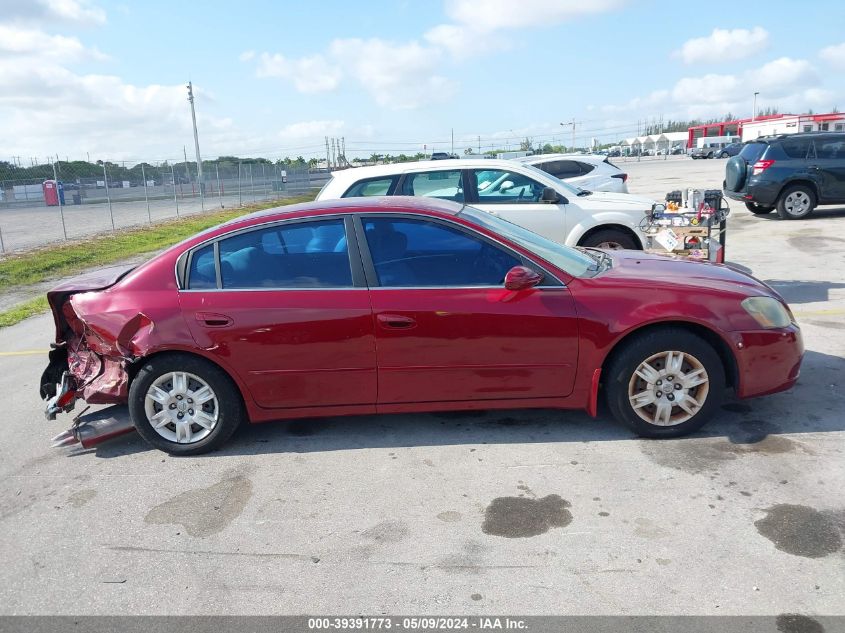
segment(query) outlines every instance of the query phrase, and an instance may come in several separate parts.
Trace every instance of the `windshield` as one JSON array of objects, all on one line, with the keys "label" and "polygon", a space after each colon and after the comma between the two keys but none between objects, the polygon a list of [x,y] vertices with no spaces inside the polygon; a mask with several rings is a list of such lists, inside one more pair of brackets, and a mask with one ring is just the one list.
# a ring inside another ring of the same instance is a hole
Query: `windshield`
[{"label": "windshield", "polygon": [[586,276],[597,269],[596,260],[584,253],[569,247],[559,244],[501,218],[466,205],[459,215],[482,227],[501,235],[533,253],[571,275],[577,277]]}]

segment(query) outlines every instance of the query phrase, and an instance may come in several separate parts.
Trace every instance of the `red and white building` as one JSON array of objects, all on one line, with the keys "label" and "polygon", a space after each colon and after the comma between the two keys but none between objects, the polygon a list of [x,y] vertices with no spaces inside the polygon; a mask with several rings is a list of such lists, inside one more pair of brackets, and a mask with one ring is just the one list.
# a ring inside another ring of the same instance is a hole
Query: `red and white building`
[{"label": "red and white building", "polygon": [[845,113],[828,113],[823,114],[783,115],[776,119],[760,119],[744,123],[741,132],[742,140],[747,141],[762,136],[809,132],[845,132]]}]

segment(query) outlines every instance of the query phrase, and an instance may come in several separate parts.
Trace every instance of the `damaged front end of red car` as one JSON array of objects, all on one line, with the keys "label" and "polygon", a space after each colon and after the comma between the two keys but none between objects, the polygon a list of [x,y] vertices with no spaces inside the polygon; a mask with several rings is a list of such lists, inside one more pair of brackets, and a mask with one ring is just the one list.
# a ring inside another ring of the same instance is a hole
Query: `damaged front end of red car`
[{"label": "damaged front end of red car", "polygon": [[[131,365],[138,359],[154,327],[153,322],[143,313],[128,314],[113,304],[115,299],[106,291],[132,269],[118,268],[75,279],[49,292],[48,297],[56,327],[56,340],[49,354],[49,363],[40,380],[40,395],[47,403],[45,414],[48,420],[54,420],[58,414],[72,411],[78,398],[91,405],[108,404],[126,404]],[[127,412],[110,416],[89,417],[77,416],[71,429],[53,438],[54,445],[63,446],[77,442],[86,448],[133,429]]]}]

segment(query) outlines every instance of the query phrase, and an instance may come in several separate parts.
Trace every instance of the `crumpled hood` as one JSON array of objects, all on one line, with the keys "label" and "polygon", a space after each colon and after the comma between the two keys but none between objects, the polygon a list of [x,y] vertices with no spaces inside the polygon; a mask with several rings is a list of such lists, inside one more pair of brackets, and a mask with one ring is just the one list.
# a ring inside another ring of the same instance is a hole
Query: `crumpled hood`
[{"label": "crumpled hood", "polygon": [[771,296],[785,303],[782,297],[770,287],[752,276],[726,265],[694,260],[678,256],[656,254],[639,251],[605,251],[614,259],[612,268],[597,276],[595,280],[599,282],[603,279],[610,283],[619,282],[641,287],[651,287],[670,285],[676,288],[680,286],[688,286],[691,291],[703,287],[727,291],[749,296]]}]

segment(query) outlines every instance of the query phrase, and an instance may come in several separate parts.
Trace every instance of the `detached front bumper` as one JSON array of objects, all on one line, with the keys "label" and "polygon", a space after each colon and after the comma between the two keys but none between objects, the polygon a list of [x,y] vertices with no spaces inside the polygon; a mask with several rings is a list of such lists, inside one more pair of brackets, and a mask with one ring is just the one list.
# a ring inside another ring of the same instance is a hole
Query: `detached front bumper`
[{"label": "detached front bumper", "polygon": [[797,382],[804,353],[804,346],[800,328],[795,324],[782,329],[735,332],[732,335],[734,352],[738,367],[737,397],[742,398],[750,398],[775,393],[789,389]]}]

